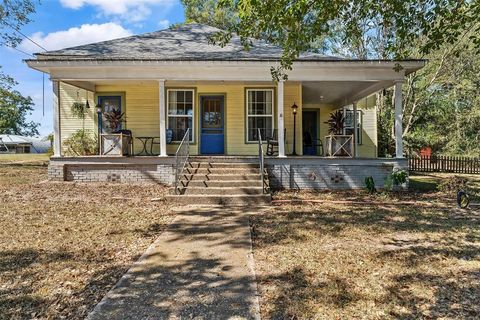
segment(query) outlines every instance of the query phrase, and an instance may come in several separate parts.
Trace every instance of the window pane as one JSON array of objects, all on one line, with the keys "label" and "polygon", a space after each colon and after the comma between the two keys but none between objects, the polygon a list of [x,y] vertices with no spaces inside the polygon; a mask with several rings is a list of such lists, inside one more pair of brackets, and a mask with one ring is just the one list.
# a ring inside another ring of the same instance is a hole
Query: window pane
[{"label": "window pane", "polygon": [[[192,126],[192,118],[190,117],[169,117],[168,122],[168,128],[171,129],[173,134],[172,139],[174,141],[181,141],[185,135],[186,129],[190,128],[191,130]],[[192,131],[190,131],[190,140],[192,137]]]},{"label": "window pane", "polygon": [[273,91],[266,91],[266,103],[265,114],[273,114],[272,109],[273,111],[272,92]]},{"label": "window pane", "polygon": [[168,97],[169,103],[171,103],[175,104],[177,102],[177,98],[176,91],[169,91],[169,95]]},{"label": "window pane", "polygon": [[177,113],[177,108],[176,103],[173,103],[169,102],[168,109],[168,114],[172,115],[176,115]]},{"label": "window pane", "polygon": [[348,128],[353,127],[353,112],[349,110],[346,110],[344,120],[344,127]]},{"label": "window pane", "polygon": [[185,102],[185,111],[187,115],[193,115],[193,104],[191,102],[187,102],[186,104]]},{"label": "window pane", "polygon": [[183,102],[177,102],[177,115],[185,115],[185,106]]},{"label": "window pane", "polygon": [[247,133],[248,137],[248,141],[257,141],[258,139],[257,134],[258,136],[258,130],[256,129],[260,129],[263,140],[267,135],[267,133],[271,133],[272,131],[272,118],[270,117],[249,117],[248,120],[248,131]]},{"label": "window pane", "polygon": [[254,92],[252,91],[247,91],[247,98],[248,114],[253,114],[253,110],[254,96]]},{"label": "window pane", "polygon": [[248,92],[247,98],[248,112],[249,115],[273,115],[273,110],[272,91],[268,90],[253,90]]},{"label": "window pane", "polygon": [[186,91],[185,94],[185,102],[192,104],[193,102],[193,95],[192,91]]}]

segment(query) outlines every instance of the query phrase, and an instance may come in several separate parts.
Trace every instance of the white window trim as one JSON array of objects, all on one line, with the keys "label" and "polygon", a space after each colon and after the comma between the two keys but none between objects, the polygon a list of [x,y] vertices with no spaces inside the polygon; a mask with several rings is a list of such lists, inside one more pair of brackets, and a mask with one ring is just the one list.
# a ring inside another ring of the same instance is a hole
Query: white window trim
[{"label": "white window trim", "polygon": [[[357,138],[358,142],[357,145],[362,145],[363,143],[363,112],[361,109],[357,109],[357,112],[359,116],[359,124],[358,129],[357,127],[359,133]],[[342,109],[344,116],[346,113],[346,111],[350,111],[353,112],[353,108],[347,107],[343,107],[343,111]],[[344,126],[343,130],[343,134],[346,134],[346,129],[352,129],[355,127],[346,127]]]},{"label": "white window trim", "polygon": [[[167,129],[171,129],[169,127],[169,118],[187,117],[191,117],[192,119],[192,129],[191,127],[192,134],[192,138],[189,143],[195,143],[195,123],[196,103],[195,90],[190,88],[176,88],[174,89],[167,89],[166,92],[166,105],[167,121],[166,125]],[[192,115],[173,115],[169,114],[169,110],[170,104],[169,102],[170,92],[177,92],[180,91],[188,91],[192,92]],[[179,143],[182,141],[178,140],[172,140],[172,143]]]},{"label": "white window trim", "polygon": [[[276,129],[275,128],[275,121],[274,117],[275,111],[275,90],[270,88],[248,88],[250,89],[246,89],[245,106],[246,117],[245,122],[245,128],[246,140],[244,140],[248,143],[256,143],[259,141],[255,140],[249,140],[248,136],[249,128],[249,121],[248,121],[250,117],[264,117],[262,118],[271,117],[272,119],[272,130]],[[249,109],[248,111],[249,101],[248,99],[249,93],[253,91],[270,91],[272,94],[272,114],[270,115],[249,115]],[[264,138],[266,137],[261,137]]]}]

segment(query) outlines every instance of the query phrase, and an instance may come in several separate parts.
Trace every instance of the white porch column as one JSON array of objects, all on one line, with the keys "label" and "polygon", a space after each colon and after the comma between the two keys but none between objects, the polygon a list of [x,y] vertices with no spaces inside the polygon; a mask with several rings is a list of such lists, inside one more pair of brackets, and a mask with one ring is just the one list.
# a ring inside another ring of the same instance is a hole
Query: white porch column
[{"label": "white porch column", "polygon": [[278,139],[278,157],[285,157],[285,148],[284,125],[284,80],[279,80],[277,88],[277,117]]},{"label": "white porch column", "polygon": [[159,123],[160,123],[159,127],[160,133],[159,131],[160,143],[160,152],[159,156],[161,157],[165,157],[167,156],[166,147],[166,121],[165,98],[165,80],[159,80]]},{"label": "white porch column", "polygon": [[403,127],[402,122],[403,118],[402,101],[402,88],[403,80],[395,80],[394,83],[394,92],[395,120],[394,124],[395,134],[395,140],[396,158],[403,158]]},{"label": "white porch column", "polygon": [[54,138],[53,151],[53,157],[62,157],[61,145],[60,110],[59,81],[52,81],[53,95],[53,134]]},{"label": "white porch column", "polygon": [[357,131],[358,127],[357,110],[357,101],[356,101],[354,102],[353,103],[353,137],[354,141],[353,142],[354,150],[354,154],[353,154],[355,158],[358,157],[358,152]]}]

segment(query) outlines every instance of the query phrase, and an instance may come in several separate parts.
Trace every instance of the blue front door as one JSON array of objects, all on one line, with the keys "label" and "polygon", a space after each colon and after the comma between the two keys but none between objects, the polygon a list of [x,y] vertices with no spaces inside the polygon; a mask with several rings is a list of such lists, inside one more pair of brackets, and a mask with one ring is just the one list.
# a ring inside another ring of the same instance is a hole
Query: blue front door
[{"label": "blue front door", "polygon": [[201,96],[200,100],[201,106],[200,131],[200,150],[201,154],[224,154],[224,96]]}]

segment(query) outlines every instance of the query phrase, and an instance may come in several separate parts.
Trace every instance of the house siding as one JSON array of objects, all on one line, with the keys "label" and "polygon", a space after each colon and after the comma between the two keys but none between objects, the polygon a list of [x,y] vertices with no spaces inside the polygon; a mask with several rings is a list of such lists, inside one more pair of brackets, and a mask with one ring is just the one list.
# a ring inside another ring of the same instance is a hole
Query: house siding
[{"label": "house siding", "polygon": [[[77,91],[80,102],[84,102],[87,91],[64,83],[60,83],[60,115],[62,148],[65,153],[63,141],[84,125],[86,129],[97,133],[96,105],[98,95],[107,95],[118,94],[125,98],[122,104],[126,117],[126,128],[132,130],[134,136],[159,136],[159,93],[158,83],[152,82],[140,82],[133,84],[97,85],[95,94],[88,91],[89,100],[91,107],[87,112],[85,120],[75,118],[71,113],[71,104],[77,100]],[[166,82],[166,89],[190,88],[195,90],[194,126],[195,136],[194,141],[190,145],[190,154],[195,155],[199,154],[199,128],[200,96],[205,95],[221,94],[225,96],[225,155],[255,155],[258,151],[257,143],[246,143],[246,88],[274,88],[274,127],[277,128],[277,110],[276,87],[274,83],[260,85],[253,83],[219,83],[196,83]],[[302,155],[302,109],[319,109],[319,131],[322,142],[328,133],[328,127],[325,123],[328,119],[330,113],[338,108],[330,105],[302,105],[302,83],[286,82],[284,86],[284,120],[286,131],[286,155],[291,154],[293,150],[293,117],[291,106],[295,103],[300,107],[296,117],[296,151],[297,155]],[[363,143],[359,147],[359,156],[369,158],[377,157],[377,142],[375,96],[360,100],[358,106],[363,113]],[[178,146],[176,143],[167,145],[167,154],[174,154]],[[134,153],[140,152],[142,148],[140,141],[134,139]],[[159,146],[155,144],[153,151],[159,153]]]},{"label": "house siding", "polygon": [[[199,138],[200,130],[199,125],[200,99],[201,95],[225,95],[225,155],[250,155],[258,153],[258,147],[256,143],[246,143],[246,88],[277,88],[273,83],[261,85],[246,83],[220,83],[210,84],[200,83],[192,85],[191,83],[166,83],[166,89],[176,89],[183,88],[195,90],[194,124],[195,137],[190,146],[190,154],[195,155],[199,154]],[[124,92],[126,99],[126,110],[127,128],[131,130],[135,136],[159,136],[159,93],[157,84],[141,84],[137,85],[100,85],[96,87],[96,96],[116,92]],[[287,154],[293,151],[293,116],[290,109],[294,102],[301,107],[301,85],[297,83],[285,84],[284,95],[284,102],[285,128],[287,128],[286,145]],[[301,130],[301,111],[297,115],[297,154],[301,154],[302,135]],[[174,154],[178,146],[176,143],[167,145],[167,154]],[[274,99],[275,103],[274,112],[274,127],[277,127],[277,103],[275,92]],[[135,141],[135,152],[139,152],[142,148],[139,142]],[[159,153],[158,144],[153,151]]]},{"label": "house siding", "polygon": [[[92,135],[97,133],[96,126],[96,121],[94,97],[93,93],[62,82],[60,84],[59,96],[60,128],[62,152],[67,152],[64,141],[77,131],[77,130],[84,129],[91,133]],[[86,109],[85,118],[84,120],[78,118],[73,115],[71,109],[73,103],[75,102],[86,103],[86,97],[88,97],[90,108]]]}]

